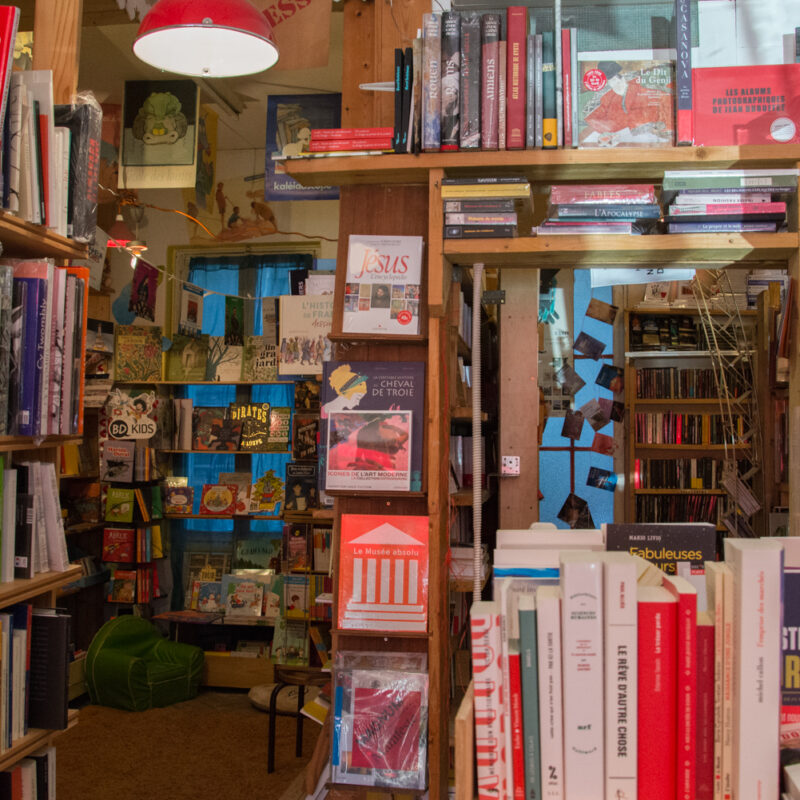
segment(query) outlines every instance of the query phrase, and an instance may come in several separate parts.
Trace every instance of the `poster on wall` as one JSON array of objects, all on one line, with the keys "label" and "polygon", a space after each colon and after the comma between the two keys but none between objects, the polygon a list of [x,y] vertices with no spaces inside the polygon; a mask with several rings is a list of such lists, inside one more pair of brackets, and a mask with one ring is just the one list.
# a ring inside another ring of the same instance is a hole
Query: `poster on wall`
[{"label": "poster on wall", "polygon": [[311,187],[302,186],[285,172],[282,162],[273,158],[297,155],[305,151],[310,141],[311,130],[317,128],[340,128],[341,112],[341,93],[309,95],[269,95],[267,102],[265,179],[264,201],[313,200],[339,199],[339,188],[333,186]]},{"label": "poster on wall", "polygon": [[183,190],[184,211],[195,219],[188,221],[191,236],[199,225],[193,220],[198,220],[210,230],[218,218],[215,212],[215,203],[217,156],[217,138],[218,115],[208,104],[201,104],[198,117],[198,132],[196,144],[196,168],[194,186]]},{"label": "poster on wall", "polygon": [[120,185],[125,188],[171,188],[194,187],[196,180],[196,153],[199,124],[199,87],[191,80],[137,81],[125,81],[120,168]]}]

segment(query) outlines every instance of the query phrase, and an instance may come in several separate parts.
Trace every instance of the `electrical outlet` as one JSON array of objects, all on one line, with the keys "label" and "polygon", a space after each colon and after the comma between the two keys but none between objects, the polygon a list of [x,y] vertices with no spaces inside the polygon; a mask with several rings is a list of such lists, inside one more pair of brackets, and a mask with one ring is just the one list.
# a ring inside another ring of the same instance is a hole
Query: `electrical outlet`
[{"label": "electrical outlet", "polygon": [[509,477],[514,476],[520,476],[520,456],[503,456],[501,460],[501,475]]}]

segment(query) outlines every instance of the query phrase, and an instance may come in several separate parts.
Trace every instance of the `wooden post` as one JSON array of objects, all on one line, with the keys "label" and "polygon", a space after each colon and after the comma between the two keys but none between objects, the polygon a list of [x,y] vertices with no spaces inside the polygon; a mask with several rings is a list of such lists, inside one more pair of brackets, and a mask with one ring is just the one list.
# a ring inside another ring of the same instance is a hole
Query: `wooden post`
[{"label": "wooden post", "polygon": [[35,39],[33,61],[33,69],[53,69],[53,96],[55,104],[66,104],[71,102],[77,90],[83,4],[82,0],[36,0],[34,20]]}]

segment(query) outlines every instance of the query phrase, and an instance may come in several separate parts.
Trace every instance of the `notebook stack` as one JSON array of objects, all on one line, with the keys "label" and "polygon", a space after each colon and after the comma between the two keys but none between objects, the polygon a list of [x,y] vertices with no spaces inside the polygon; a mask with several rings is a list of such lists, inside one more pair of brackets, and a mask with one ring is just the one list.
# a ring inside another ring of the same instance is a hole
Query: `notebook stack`
[{"label": "notebook stack", "polygon": [[524,219],[532,217],[532,201],[530,184],[525,176],[494,176],[486,177],[443,179],[441,188],[444,216],[444,238],[505,238],[516,237]]},{"label": "notebook stack", "polygon": [[741,170],[685,170],[665,171],[662,185],[668,233],[755,232],[774,232],[782,228],[786,221],[786,197],[797,192],[798,169],[745,169]]},{"label": "notebook stack", "polygon": [[574,184],[574,185],[551,185],[547,219],[537,228],[537,235],[564,234],[574,235],[589,234],[640,234],[653,232],[661,216],[661,210],[655,194],[655,187],[651,184]]}]

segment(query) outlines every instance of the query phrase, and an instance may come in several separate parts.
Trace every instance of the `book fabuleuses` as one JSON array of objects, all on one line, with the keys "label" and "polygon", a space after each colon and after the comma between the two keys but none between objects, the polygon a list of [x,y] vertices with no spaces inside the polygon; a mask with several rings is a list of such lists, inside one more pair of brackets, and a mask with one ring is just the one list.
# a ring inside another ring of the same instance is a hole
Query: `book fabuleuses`
[{"label": "book fabuleuses", "polygon": [[420,303],[422,268],[423,238],[418,236],[378,236],[353,234],[349,236],[342,328],[344,332],[353,333],[413,336],[420,334]]}]

